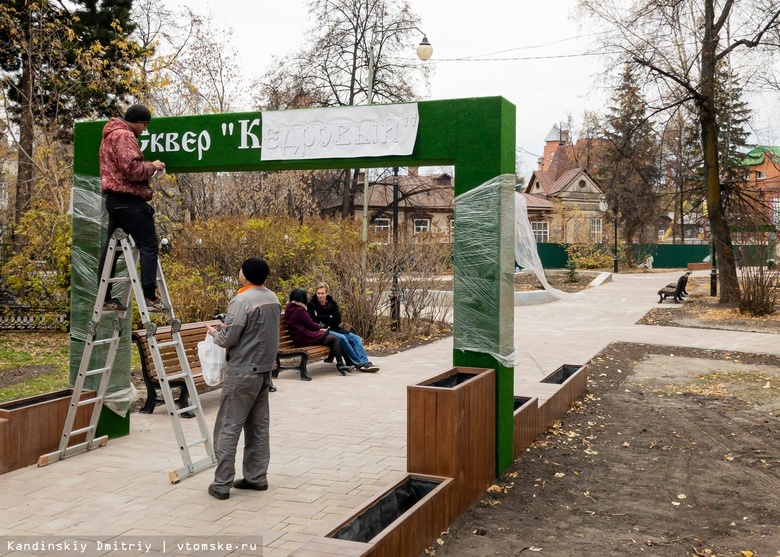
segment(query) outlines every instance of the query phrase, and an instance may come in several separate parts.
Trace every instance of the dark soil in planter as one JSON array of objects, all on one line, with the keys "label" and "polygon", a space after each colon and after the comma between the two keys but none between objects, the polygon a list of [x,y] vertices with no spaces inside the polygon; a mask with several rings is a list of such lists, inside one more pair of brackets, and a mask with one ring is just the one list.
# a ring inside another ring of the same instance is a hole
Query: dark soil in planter
[{"label": "dark soil in planter", "polygon": [[21,400],[10,401],[4,403],[0,403],[0,409],[7,410],[12,410],[32,405],[46,402],[63,398],[71,398],[73,391],[71,390],[66,390],[60,391],[38,395]]},{"label": "dark soil in planter", "polygon": [[554,372],[541,380],[542,383],[553,384],[562,384],[583,366],[565,364],[559,368]]},{"label": "dark soil in planter", "polygon": [[464,373],[456,373],[454,374],[433,382],[421,386],[448,388],[453,388],[477,376],[476,375]]},{"label": "dark soil in planter", "polygon": [[376,504],[367,509],[338,531],[332,537],[338,539],[367,543],[437,487],[439,483],[434,481],[409,478],[406,481],[381,498]]},{"label": "dark soil in planter", "polygon": [[520,409],[521,408],[531,400],[533,400],[529,397],[515,397],[514,400],[514,411],[516,411]]}]

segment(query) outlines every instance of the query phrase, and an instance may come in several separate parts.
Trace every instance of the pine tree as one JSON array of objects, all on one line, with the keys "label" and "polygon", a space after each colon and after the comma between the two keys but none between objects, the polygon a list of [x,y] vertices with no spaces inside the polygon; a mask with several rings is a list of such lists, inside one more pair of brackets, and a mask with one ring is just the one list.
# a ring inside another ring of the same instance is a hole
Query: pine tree
[{"label": "pine tree", "polygon": [[128,21],[133,0],[104,0],[98,5],[97,0],[74,0],[75,9],[71,11],[62,3],[53,3],[48,0],[5,0],[0,7],[0,68],[4,76],[3,85],[9,116],[19,129],[15,141],[18,151],[18,167],[14,222],[18,224],[22,214],[30,208],[35,177],[35,149],[39,142],[71,141],[73,122],[78,118],[114,115],[118,112],[118,105],[134,88],[131,72],[131,62],[140,54],[137,45],[126,39],[133,25]]},{"label": "pine tree", "polygon": [[619,84],[615,91],[606,121],[605,137],[607,141],[604,160],[598,167],[598,174],[605,186],[607,198],[612,214],[622,228],[626,247],[627,263],[632,264],[631,247],[636,238],[658,213],[656,189],[659,175],[658,153],[659,143],[653,126],[647,114],[646,105],[631,64],[625,64]]}]

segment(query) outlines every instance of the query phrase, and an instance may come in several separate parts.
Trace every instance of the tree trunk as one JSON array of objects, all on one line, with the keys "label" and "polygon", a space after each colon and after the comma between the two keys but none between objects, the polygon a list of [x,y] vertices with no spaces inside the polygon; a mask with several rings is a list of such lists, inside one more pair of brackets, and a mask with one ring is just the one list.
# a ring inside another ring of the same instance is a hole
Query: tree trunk
[{"label": "tree trunk", "polygon": [[22,72],[21,87],[23,96],[22,101],[20,119],[20,130],[18,150],[18,165],[16,187],[14,222],[16,228],[18,228],[22,216],[29,208],[31,197],[32,183],[34,175],[34,167],[32,159],[34,136],[32,104],[34,87],[34,78],[29,57],[24,54],[22,64]]},{"label": "tree trunk", "polygon": [[705,30],[701,58],[702,83],[701,88],[701,96],[697,101],[701,131],[704,177],[707,194],[707,206],[711,232],[719,265],[720,283],[720,303],[737,303],[741,300],[735,260],[728,225],[723,206],[718,161],[718,127],[714,102],[716,51],[718,39],[714,34],[714,0],[705,0]]}]

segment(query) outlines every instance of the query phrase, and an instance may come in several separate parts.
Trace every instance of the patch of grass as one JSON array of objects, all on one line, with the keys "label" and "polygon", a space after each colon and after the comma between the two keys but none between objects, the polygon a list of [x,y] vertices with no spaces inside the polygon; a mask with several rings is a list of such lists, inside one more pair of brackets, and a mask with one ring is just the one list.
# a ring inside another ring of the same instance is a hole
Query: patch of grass
[{"label": "patch of grass", "polygon": [[57,372],[49,374],[45,373],[32,378],[17,384],[0,389],[0,402],[4,402],[59,390],[68,387],[69,379],[68,367],[62,370],[58,369]]},{"label": "patch of grass", "polygon": [[739,371],[735,370],[730,372],[716,372],[695,376],[692,384],[680,385],[669,385],[666,389],[667,394],[678,393],[689,393],[707,396],[715,396],[719,397],[732,396],[744,401],[754,404],[761,404],[769,402],[777,398],[778,385],[780,385],[780,376],[756,370]]},{"label": "patch of grass", "polygon": [[44,367],[51,368],[36,376],[17,384],[11,385],[0,389],[0,402],[26,397],[67,387],[69,380],[69,335],[65,333],[33,333],[2,332],[0,336],[0,374],[28,367],[40,368]]},{"label": "patch of grass", "polygon": [[0,372],[12,368],[34,365],[38,366],[47,365],[53,365],[67,369],[69,357],[69,337],[67,333],[52,332],[54,333],[0,333]]}]

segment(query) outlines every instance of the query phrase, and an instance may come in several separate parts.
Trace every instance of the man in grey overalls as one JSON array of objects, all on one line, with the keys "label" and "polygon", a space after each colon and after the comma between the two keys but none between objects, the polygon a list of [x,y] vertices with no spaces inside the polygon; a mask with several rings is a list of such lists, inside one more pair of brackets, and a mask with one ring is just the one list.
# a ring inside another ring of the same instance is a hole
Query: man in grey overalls
[{"label": "man in grey overalls", "polygon": [[[214,428],[214,445],[217,462],[214,481],[208,488],[208,493],[219,500],[229,499],[231,487],[262,491],[268,489],[267,472],[270,459],[269,427],[270,423],[269,394],[271,375],[279,345],[279,338],[281,306],[275,294],[263,286],[269,274],[269,266],[263,259],[250,258],[243,262],[239,274],[240,288],[237,295],[229,302],[224,322],[208,329],[216,344],[227,349],[227,366],[222,389],[220,405]],[[243,478],[235,482],[235,462],[238,440],[243,429],[245,441],[243,460]]]}]

